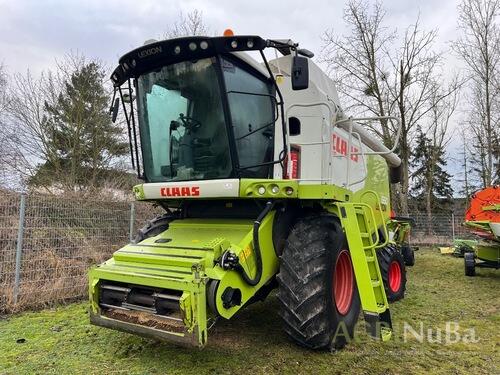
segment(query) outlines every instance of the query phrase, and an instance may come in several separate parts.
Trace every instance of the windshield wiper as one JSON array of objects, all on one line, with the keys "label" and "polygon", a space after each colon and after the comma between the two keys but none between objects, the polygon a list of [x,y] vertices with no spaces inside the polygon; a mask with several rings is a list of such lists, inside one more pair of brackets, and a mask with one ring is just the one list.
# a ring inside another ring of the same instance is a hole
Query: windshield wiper
[{"label": "windshield wiper", "polygon": [[238,138],[236,138],[236,141],[238,141],[247,137],[255,133],[260,131],[261,130],[271,126],[274,125],[274,121],[270,123],[256,129]]}]

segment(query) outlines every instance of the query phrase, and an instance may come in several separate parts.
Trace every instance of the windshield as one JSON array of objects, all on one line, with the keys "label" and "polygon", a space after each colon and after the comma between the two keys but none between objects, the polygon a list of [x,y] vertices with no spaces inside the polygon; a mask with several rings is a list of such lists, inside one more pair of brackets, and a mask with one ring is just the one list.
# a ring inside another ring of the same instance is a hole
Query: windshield
[{"label": "windshield", "polygon": [[161,70],[143,75],[138,80],[138,110],[145,176],[149,182],[172,180],[194,180],[224,178],[229,177],[232,168],[221,95],[216,70],[216,58],[208,58],[195,61],[187,61],[163,67]]},{"label": "windshield", "polygon": [[238,157],[241,177],[268,178],[272,171],[272,165],[263,165],[272,161],[274,153],[274,143],[275,103],[271,82],[260,79],[227,59],[222,58],[222,67],[227,93],[227,98],[230,110],[232,125]]}]

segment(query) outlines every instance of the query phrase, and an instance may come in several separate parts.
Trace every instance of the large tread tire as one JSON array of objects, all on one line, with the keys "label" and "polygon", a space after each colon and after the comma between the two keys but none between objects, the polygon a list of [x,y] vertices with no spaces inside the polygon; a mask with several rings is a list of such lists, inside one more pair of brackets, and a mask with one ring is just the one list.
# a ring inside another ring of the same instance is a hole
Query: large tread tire
[{"label": "large tread tire", "polygon": [[414,266],[415,262],[415,255],[414,251],[411,247],[411,246],[407,244],[403,244],[401,247],[401,251],[405,264],[405,265],[409,267]]},{"label": "large tread tire", "polygon": [[337,219],[331,216],[313,216],[299,219],[294,225],[287,239],[280,261],[280,271],[277,277],[279,285],[278,298],[280,302],[280,312],[284,325],[285,332],[296,342],[303,346],[313,349],[325,349],[334,350],[343,348],[354,334],[354,330],[360,311],[360,301],[354,275],[352,272],[352,298],[344,315],[340,314],[335,304],[334,283],[336,261],[341,252],[348,253],[345,236]]},{"label": "large tread tire", "polygon": [[394,302],[403,299],[406,288],[406,272],[405,263],[403,256],[394,244],[390,244],[385,247],[377,251],[377,257],[385,291],[388,302]]},{"label": "large tread tire", "polygon": [[475,254],[472,252],[467,252],[469,253],[464,253],[464,259],[465,275],[468,276],[472,277],[476,275],[475,268]]},{"label": "large tread tire", "polygon": [[153,237],[163,232],[168,229],[169,223],[175,218],[170,214],[166,213],[159,216],[149,221],[143,228],[139,229],[137,233],[132,242],[132,243],[136,244],[148,238]]}]

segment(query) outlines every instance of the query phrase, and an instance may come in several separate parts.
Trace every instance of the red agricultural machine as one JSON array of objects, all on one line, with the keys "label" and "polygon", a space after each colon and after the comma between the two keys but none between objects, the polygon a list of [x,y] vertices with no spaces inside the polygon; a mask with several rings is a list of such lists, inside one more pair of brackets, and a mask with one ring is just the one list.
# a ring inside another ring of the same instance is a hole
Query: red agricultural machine
[{"label": "red agricultural machine", "polygon": [[479,237],[480,241],[476,245],[473,252],[464,253],[465,273],[466,276],[475,276],[475,267],[491,268],[500,269],[500,185],[495,185],[476,192],[472,197],[470,204],[465,216],[465,221],[464,225],[468,227],[472,233]]}]

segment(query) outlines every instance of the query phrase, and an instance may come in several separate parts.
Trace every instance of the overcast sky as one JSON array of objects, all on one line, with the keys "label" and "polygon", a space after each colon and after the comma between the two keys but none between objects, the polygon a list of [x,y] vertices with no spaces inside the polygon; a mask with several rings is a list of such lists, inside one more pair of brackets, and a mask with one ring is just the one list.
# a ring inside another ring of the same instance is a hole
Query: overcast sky
[{"label": "overcast sky", "polygon": [[[342,18],[345,1],[341,0],[290,0],[286,1],[252,0],[118,0],[88,0],[84,1],[60,0],[0,0],[0,62],[4,63],[9,73],[24,72],[29,68],[35,75],[54,65],[56,59],[71,51],[78,51],[89,57],[96,57],[105,62],[110,68],[117,64],[118,58],[126,52],[142,44],[148,39],[161,37],[170,24],[175,22],[181,11],[185,13],[197,9],[202,11],[205,22],[215,34],[221,34],[225,28],[232,28],[236,34],[258,34],[265,38],[290,38],[319,55],[321,48],[321,35],[329,28],[340,34],[345,33]],[[448,51],[448,41],[455,39],[458,0],[437,0],[385,0],[384,4],[386,11],[386,24],[402,30],[414,21],[419,13],[422,27],[428,30],[438,28],[439,36],[437,47]],[[447,53],[447,71],[452,71],[456,66],[457,60]],[[455,142],[450,150],[453,155],[459,143]],[[450,171],[455,175],[456,167]]]},{"label": "overcast sky", "polygon": [[[53,65],[55,59],[72,50],[81,52],[88,57],[98,57],[110,65],[115,65],[119,56],[142,44],[145,40],[161,36],[171,23],[175,22],[180,12],[186,13],[194,9],[201,9],[206,22],[213,31],[219,34],[228,27],[240,34],[258,34],[266,38],[291,38],[318,54],[321,48],[321,36],[326,29],[332,28],[340,34],[344,32],[342,17],[345,2],[338,0],[320,1],[310,0],[306,1],[218,0],[193,1],[189,0],[88,0],[84,1],[26,0],[0,0],[0,60],[6,64],[9,72],[31,70],[36,73]],[[441,1],[427,0],[420,1],[390,0],[385,2],[387,24],[402,29],[412,22],[420,11],[422,24],[426,28],[439,28],[440,46],[446,49],[446,42],[454,38],[456,27],[456,0]]]}]

